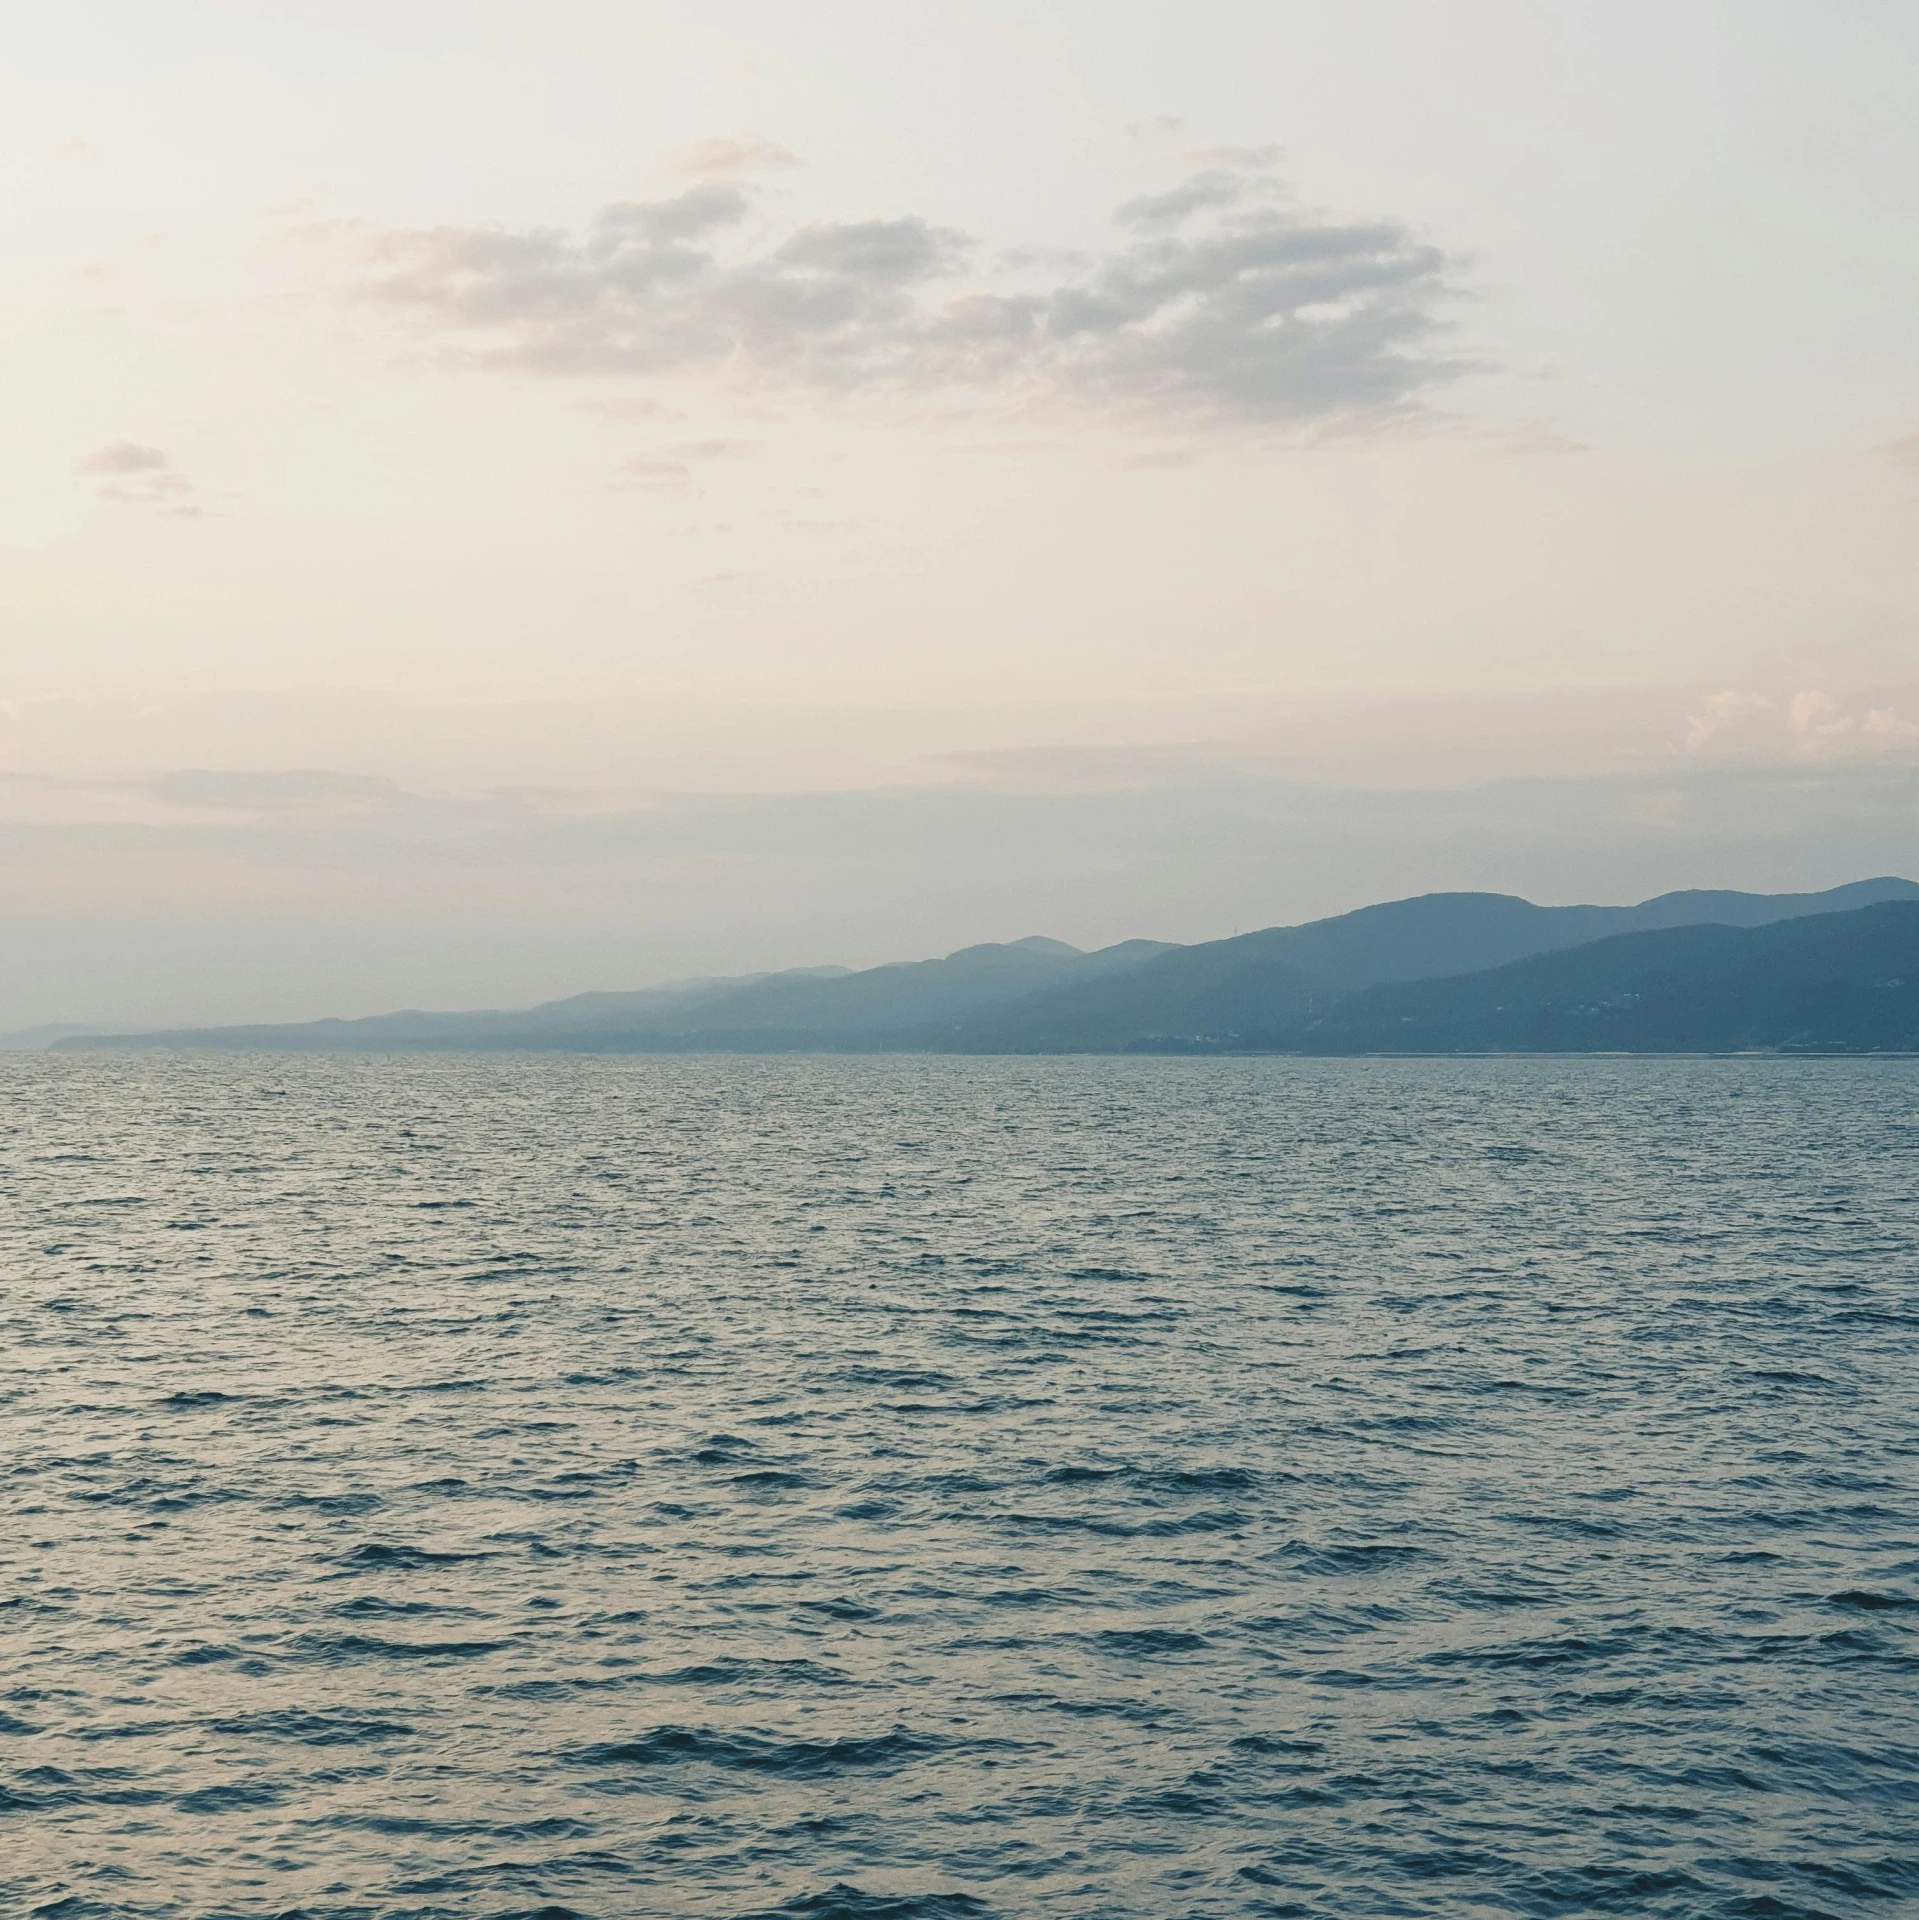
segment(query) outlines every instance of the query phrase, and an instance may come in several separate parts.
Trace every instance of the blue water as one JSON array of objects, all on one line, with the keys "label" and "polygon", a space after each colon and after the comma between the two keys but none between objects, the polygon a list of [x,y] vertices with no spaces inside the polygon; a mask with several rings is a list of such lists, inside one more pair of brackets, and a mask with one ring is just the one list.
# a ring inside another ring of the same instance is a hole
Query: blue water
[{"label": "blue water", "polygon": [[1897,1062],[313,1059],[0,1055],[0,1913],[62,1916],[788,1916],[1889,1915],[1919,1908],[1919,1065]]}]

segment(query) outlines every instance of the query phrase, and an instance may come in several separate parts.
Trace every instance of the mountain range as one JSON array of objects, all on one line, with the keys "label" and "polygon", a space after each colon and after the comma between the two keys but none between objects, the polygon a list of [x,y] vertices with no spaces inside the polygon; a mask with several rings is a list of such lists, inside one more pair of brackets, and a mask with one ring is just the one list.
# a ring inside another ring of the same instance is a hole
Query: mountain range
[{"label": "mountain range", "polygon": [[1442,893],[1385,903],[1319,921],[1186,946],[1135,939],[1089,953],[1044,937],[968,947],[938,959],[855,970],[827,967],[580,995],[524,1010],[459,1013],[404,1012],[368,1018],[121,1034],[65,1033],[49,1041],[55,1049],[170,1048],[318,1051],[564,1050],[597,1052],[780,1051],[1443,1053],[1493,1051],[1919,1051],[1919,883],[1888,877],[1798,896],[1687,890],[1628,906],[1544,907],[1499,893]]}]

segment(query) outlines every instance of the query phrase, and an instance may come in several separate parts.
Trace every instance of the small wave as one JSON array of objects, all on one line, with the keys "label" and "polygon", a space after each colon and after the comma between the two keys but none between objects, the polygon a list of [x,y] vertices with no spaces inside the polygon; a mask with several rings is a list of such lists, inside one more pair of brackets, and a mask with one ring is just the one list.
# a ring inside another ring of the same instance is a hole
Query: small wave
[{"label": "small wave", "polygon": [[479,1838],[495,1841],[532,1839],[543,1840],[588,1837],[596,1830],[591,1824],[575,1817],[556,1815],[518,1822],[504,1822],[386,1813],[341,1812],[326,1817],[324,1824],[334,1829],[364,1831],[390,1837],[413,1836],[469,1840]]},{"label": "small wave", "polygon": [[239,1810],[274,1806],[287,1798],[291,1789],[283,1784],[264,1781],[226,1783],[190,1790],[175,1797],[174,1804],[179,1811],[192,1815],[213,1815]]},{"label": "small wave", "polygon": [[343,1711],[281,1709],[215,1719],[205,1723],[214,1731],[224,1735],[278,1739],[310,1747],[331,1747],[370,1744],[384,1740],[415,1736],[417,1728],[403,1721]]},{"label": "small wave", "polygon": [[1237,1510],[1218,1509],[1140,1521],[1128,1521],[1096,1515],[1062,1514],[1036,1514],[1016,1511],[999,1516],[999,1524],[1014,1529],[1058,1533],[1082,1533],[1106,1539],[1169,1538],[1187,1534],[1236,1533],[1247,1525],[1247,1517]]},{"label": "small wave", "polygon": [[1140,1629],[1111,1629],[1101,1631],[1092,1636],[1094,1643],[1104,1651],[1149,1656],[1195,1651],[1205,1648],[1209,1643],[1203,1635],[1181,1630],[1158,1628]]},{"label": "small wave", "polygon": [[237,1649],[219,1645],[200,1645],[183,1650],[168,1657],[167,1664],[173,1667],[193,1667],[226,1662],[240,1657]]},{"label": "small wave", "polygon": [[1305,1740],[1267,1734],[1254,1734],[1235,1737],[1231,1743],[1233,1751],[1259,1756],[1280,1756],[1291,1757],[1323,1754],[1326,1750],[1324,1743],[1316,1740]]},{"label": "small wave", "polygon": [[455,1658],[464,1659],[481,1657],[501,1650],[509,1642],[476,1640],[452,1640],[411,1642],[393,1641],[370,1635],[304,1634],[294,1644],[306,1657],[328,1663],[367,1658],[395,1660]]},{"label": "small wave", "polygon": [[437,1551],[406,1544],[367,1542],[355,1548],[347,1557],[348,1565],[357,1570],[413,1570],[466,1563],[486,1559],[489,1555],[476,1551]]},{"label": "small wave", "polygon": [[165,1802],[170,1797],[159,1789],[132,1784],[135,1778],[128,1770],[117,1768],[85,1769],[73,1773],[49,1765],[23,1770],[11,1785],[0,1781],[0,1812],[46,1812],[85,1807],[148,1807]]},{"label": "small wave", "polygon": [[371,1594],[363,1594],[328,1609],[333,1615],[346,1618],[405,1617],[442,1614],[467,1611],[420,1601],[398,1601]]},{"label": "small wave", "polygon": [[749,1732],[666,1725],[635,1739],[594,1744],[570,1756],[579,1764],[591,1767],[652,1767],[702,1764],[725,1770],[803,1778],[895,1768],[951,1748],[950,1741],[897,1728],[880,1735],[822,1740],[785,1740]]},{"label": "small wave", "polygon": [[1246,1491],[1259,1484],[1259,1476],[1249,1469],[1231,1466],[1180,1469],[1167,1473],[1147,1476],[1154,1484],[1181,1492]]},{"label": "small wave", "polygon": [[880,1617],[880,1609],[849,1598],[838,1597],[818,1600],[804,1600],[797,1603],[796,1611],[819,1614],[835,1620],[854,1622],[870,1621]]},{"label": "small wave", "polygon": [[1548,1535],[1570,1540],[1610,1540],[1624,1538],[1630,1530],[1626,1525],[1611,1521],[1586,1519],[1575,1515],[1557,1514],[1517,1513],[1507,1516],[1513,1524],[1533,1529]]},{"label": "small wave", "polygon": [[1281,1555],[1304,1572],[1318,1575],[1357,1576],[1379,1573],[1434,1558],[1429,1549],[1391,1542],[1315,1545],[1294,1541],[1281,1551]]},{"label": "small wave", "polygon": [[291,1494],[271,1503],[271,1510],[284,1511],[310,1510],[331,1515],[355,1515],[372,1511],[385,1504],[380,1496],[369,1491],[326,1495],[299,1493]]},{"label": "small wave", "polygon": [[1594,1637],[1574,1635],[1552,1640],[1523,1640],[1490,1646],[1441,1649],[1424,1657],[1429,1666],[1495,1669],[1538,1669],[1584,1664],[1610,1658],[1639,1646],[1641,1636],[1628,1632],[1612,1636]]},{"label": "small wave", "polygon": [[735,1920],[979,1920],[994,1910],[973,1896],[958,1892],[893,1895],[870,1893],[843,1883],[818,1892],[799,1895],[774,1908],[757,1909],[735,1916]]},{"label": "small wave", "polygon": [[1063,1715],[1076,1719],[1115,1719],[1135,1726],[1152,1727],[1162,1725],[1169,1718],[1169,1709],[1155,1702],[1131,1698],[1115,1700],[1085,1700],[1044,1693],[995,1695],[998,1704]]}]

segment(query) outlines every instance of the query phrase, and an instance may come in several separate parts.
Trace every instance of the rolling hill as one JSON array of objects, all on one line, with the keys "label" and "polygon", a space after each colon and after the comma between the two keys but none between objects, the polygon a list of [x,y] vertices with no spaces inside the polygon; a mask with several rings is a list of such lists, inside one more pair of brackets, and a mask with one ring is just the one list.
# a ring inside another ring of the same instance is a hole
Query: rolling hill
[{"label": "rolling hill", "polygon": [[[1631,1045],[1595,1014],[1567,1028],[1569,998],[1594,1007],[1649,988],[1607,985],[1616,955],[1752,953],[1754,968],[1799,952],[1789,941],[1744,949],[1719,938],[1816,920],[1846,921],[1901,902],[1919,912],[1919,884],[1885,877],[1808,895],[1674,892],[1631,906],[1542,907],[1509,895],[1450,892],[1385,903],[1326,919],[1183,947],[1137,939],[1089,953],[1043,937],[967,947],[939,959],[862,969],[817,968],[619,993],[590,993],[516,1012],[392,1014],[366,1019],[62,1037],[56,1049],[172,1048],[285,1051],[560,1050],[604,1052],[857,1050],[996,1052],[1318,1050],[1421,1050],[1571,1044],[1555,1038],[1515,1039],[1518,1000],[1481,1004],[1465,984],[1517,966],[1539,966],[1538,1034],[1585,1033],[1587,1046]],[[1733,1032],[1680,1009],[1674,998],[1665,1027],[1637,1014],[1620,1033]],[[1772,1032],[1785,1012],[1764,1015],[1757,982],[1740,975],[1755,1031]],[[1671,994],[1712,991],[1708,974],[1682,971]],[[1851,935],[1830,935],[1834,956]]]},{"label": "rolling hill", "polygon": [[1466,976],[1371,987],[1247,1043],[1276,1050],[1325,1054],[1504,1052],[1919,1052],[1919,901],[1892,902],[1754,927],[1699,925],[1620,935]]}]

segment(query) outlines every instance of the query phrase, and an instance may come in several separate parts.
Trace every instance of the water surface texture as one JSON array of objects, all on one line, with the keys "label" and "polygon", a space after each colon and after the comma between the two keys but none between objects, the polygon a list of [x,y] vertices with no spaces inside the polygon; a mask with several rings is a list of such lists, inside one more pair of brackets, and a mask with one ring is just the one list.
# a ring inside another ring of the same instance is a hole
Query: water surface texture
[{"label": "water surface texture", "polygon": [[813,1916],[818,1920],[1271,1915],[1893,1915],[1919,1903],[1919,1064],[1894,1062],[316,1058],[0,1055],[0,1913],[58,1916]]}]

